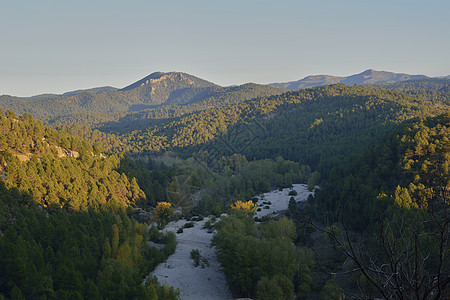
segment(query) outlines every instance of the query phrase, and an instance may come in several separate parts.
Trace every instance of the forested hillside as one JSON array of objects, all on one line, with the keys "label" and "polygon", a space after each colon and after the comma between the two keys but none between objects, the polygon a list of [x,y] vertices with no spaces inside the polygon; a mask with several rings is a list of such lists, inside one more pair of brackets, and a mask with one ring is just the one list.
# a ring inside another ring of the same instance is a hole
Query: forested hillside
[{"label": "forested hillside", "polygon": [[[231,155],[236,152],[244,155],[250,160],[255,159],[274,158],[278,156],[306,164],[325,173],[345,159],[373,145],[382,137],[405,121],[419,116],[434,115],[448,110],[450,103],[448,93],[427,92],[422,90],[412,94],[366,86],[358,86],[348,87],[342,84],[285,93],[281,95],[259,98],[230,105],[217,107],[173,119],[157,121],[148,118],[147,129],[131,130],[133,122],[124,124],[123,129],[129,128],[127,133],[112,128],[123,123],[102,128],[111,134],[79,126],[61,127],[73,134],[78,135],[100,144],[106,149],[134,154],[150,153],[171,150],[183,153],[188,156],[202,149],[212,153],[217,148],[222,154]],[[138,123],[145,128],[144,120]]]},{"label": "forested hillside", "polygon": [[0,297],[15,299],[116,299],[130,297],[144,299],[159,297],[175,300],[177,292],[170,288],[161,286],[154,278],[143,284],[144,278],[152,269],[174,251],[176,242],[173,235],[161,236],[153,234],[153,239],[165,241],[166,246],[160,250],[148,246],[147,241],[150,236],[147,225],[137,223],[126,215],[138,200],[144,201],[146,197],[134,178],[129,178],[119,170],[120,158],[115,155],[105,155],[83,140],[45,126],[27,113],[18,118],[12,111],[0,112],[0,254]]},{"label": "forested hillside", "polygon": [[[160,201],[177,208],[177,215],[170,214],[159,226],[173,218],[229,214],[214,225],[211,221],[208,226],[218,231],[213,241],[230,287],[235,296],[265,299],[290,299],[294,297],[342,297],[341,288],[361,297],[389,298],[400,294],[405,298],[411,298],[410,290],[421,296],[440,295],[448,284],[449,256],[449,205],[450,97],[446,80],[417,80],[380,87],[337,84],[288,92],[281,89],[252,84],[223,88],[183,73],[155,73],[121,90],[76,91],[64,96],[21,99],[3,97],[2,108],[16,107],[18,112],[33,111],[54,127],[46,126],[27,112],[19,116],[10,109],[0,113],[0,298],[105,299],[176,299],[179,295],[173,288],[162,286],[153,277],[143,283],[146,275],[176,249],[175,235],[165,234],[136,221],[151,222],[160,218],[155,208]],[[276,215],[253,219],[255,205],[247,201],[272,190],[291,187],[295,183],[307,183],[310,190],[321,183],[320,191],[303,203],[289,202],[286,218]],[[157,249],[146,244],[149,238],[166,246]],[[323,241],[331,243],[332,250],[324,250]],[[339,271],[352,276],[339,279]]]},{"label": "forested hillside", "polygon": [[446,93],[450,92],[450,78],[429,78],[427,79],[423,79],[409,80],[396,83],[384,84],[379,84],[380,88],[381,87],[402,91],[406,91],[427,90],[441,92]]},{"label": "forested hillside", "polygon": [[[214,238],[214,244],[218,249],[218,257],[221,262],[229,284],[235,296],[263,299],[289,299],[293,296],[326,299],[342,299],[344,293],[351,298],[380,299],[424,297],[445,297],[444,293],[449,284],[448,279],[450,267],[448,238],[450,209],[448,203],[450,176],[448,170],[450,148],[449,113],[432,118],[424,118],[408,124],[388,135],[372,149],[354,160],[348,159],[333,170],[326,184],[319,190],[316,198],[308,199],[308,204],[290,202],[287,217],[256,224],[252,218],[252,206],[243,203],[232,205],[231,214],[216,225],[217,233]],[[324,251],[324,242],[330,246]]]},{"label": "forested hillside", "polygon": [[104,156],[87,142],[51,128],[43,126],[40,122],[34,121],[31,115],[26,114],[18,118],[11,111],[7,111],[6,116],[0,115],[0,156],[1,170],[4,175],[6,186],[10,188],[15,187],[22,192],[29,194],[34,202],[39,203],[46,207],[65,207],[74,211],[94,209],[104,206],[125,208],[139,200],[144,199],[145,195],[139,187],[135,179],[128,179],[126,175],[115,171],[119,166],[120,159],[116,155]]},{"label": "forested hillside", "polygon": [[[450,150],[450,115],[446,113],[437,117],[420,120],[384,138],[381,143],[357,160],[344,164],[333,170],[327,183],[320,194],[320,204],[323,210],[337,211],[344,200],[346,206],[345,215],[347,220],[356,228],[363,228],[371,223],[367,220],[374,220],[377,216],[377,211],[385,211],[386,205],[381,208],[375,204],[384,205],[395,202],[398,206],[410,209],[420,209],[435,208],[431,201],[440,201],[447,198],[450,181],[448,169]],[[387,198],[391,200],[386,203]],[[378,197],[379,201],[374,201]]]},{"label": "forested hillside", "polygon": [[65,210],[54,210],[49,213],[30,202],[30,195],[19,191],[15,188],[10,189],[0,180],[0,265],[0,296],[9,299],[117,299],[131,297],[141,299],[155,299],[156,295],[165,299],[177,299],[177,292],[170,288],[161,286],[156,280],[150,280],[144,285],[143,280],[149,271],[174,251],[176,242],[174,236],[167,236],[162,239],[168,244],[164,249],[158,250],[147,245],[147,241],[150,236],[146,225],[138,223],[119,211],[105,210],[73,213],[69,213]]},{"label": "forested hillside", "polygon": [[19,114],[30,113],[36,118],[47,123],[68,124],[96,124],[111,121],[117,121],[127,117],[127,113],[145,110],[150,110],[144,113],[145,118],[162,118],[175,117],[190,112],[246,100],[260,96],[280,94],[286,90],[262,85],[250,84],[234,87],[222,87],[185,73],[161,73],[157,72],[150,75],[120,90],[109,88],[102,88],[76,91],[58,95],[43,95],[26,98],[22,98],[4,95],[0,97],[0,104],[3,110],[9,109]]},{"label": "forested hillside", "polygon": [[[444,297],[443,293],[449,287],[450,253],[449,243],[450,229],[450,208],[449,203],[450,177],[448,167],[450,160],[450,115],[447,113],[434,118],[422,119],[386,137],[381,143],[358,159],[343,165],[333,171],[317,198],[319,207],[323,214],[334,217],[344,234],[338,234],[336,230],[330,232],[338,246],[349,256],[361,271],[368,287],[366,291],[370,297],[379,296],[384,298],[399,297],[411,298],[418,294],[422,297]],[[361,232],[361,239],[349,238],[348,230]]]}]

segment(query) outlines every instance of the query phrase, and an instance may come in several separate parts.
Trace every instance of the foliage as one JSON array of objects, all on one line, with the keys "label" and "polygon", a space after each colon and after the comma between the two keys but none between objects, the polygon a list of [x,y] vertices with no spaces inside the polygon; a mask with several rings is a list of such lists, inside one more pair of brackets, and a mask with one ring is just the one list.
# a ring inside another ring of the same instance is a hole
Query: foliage
[{"label": "foliage", "polygon": [[[289,187],[294,183],[302,183],[307,181],[311,172],[309,167],[290,161],[285,160],[280,157],[273,159],[267,159],[248,162],[243,155],[234,154],[230,157],[223,156],[216,165],[212,166],[212,170],[203,177],[209,180],[203,184],[207,188],[202,192],[202,196],[198,204],[198,208],[202,213],[219,215],[228,209],[229,205],[234,201],[244,201],[248,199],[254,198],[256,194],[268,192],[273,188],[282,188]],[[212,177],[211,174],[218,174]]]},{"label": "foliage", "polygon": [[147,279],[145,283],[145,287],[147,291],[148,295],[148,299],[152,299],[176,300],[180,299],[180,293],[179,289],[175,289],[171,287],[166,284],[162,285],[158,282],[156,277],[154,276],[152,277]]},{"label": "foliage", "polygon": [[409,80],[395,83],[385,84],[378,84],[382,87],[411,93],[424,94],[430,93],[431,97],[435,99],[438,93],[443,93],[445,98],[445,93],[450,92],[450,78],[429,78],[427,79],[423,79]]},{"label": "foliage", "polygon": [[[448,191],[450,187],[450,176],[448,171],[450,142],[449,113],[434,118],[422,119],[390,135],[374,149],[349,166],[336,170],[320,193],[318,203],[325,209],[332,210],[339,218],[341,230],[327,230],[335,245],[351,258],[365,278],[365,287],[369,282],[372,287],[364,291],[386,298],[397,297],[410,298],[418,296],[422,298],[442,296],[447,286],[450,267],[449,254],[450,208],[448,200]],[[355,230],[365,230],[364,235],[350,240],[348,231],[349,227]]]},{"label": "foliage", "polygon": [[173,215],[174,211],[174,208],[173,208],[171,203],[167,202],[159,202],[156,207],[155,216],[159,225],[162,226],[166,225],[170,220]]},{"label": "foliage", "polygon": [[289,191],[288,195],[290,196],[294,196],[298,195],[298,192],[296,190],[293,190]]},{"label": "foliage", "polygon": [[266,291],[263,286],[268,281],[272,285],[283,283],[280,290],[273,290],[278,295],[292,296],[292,291],[294,275],[303,271],[308,272],[301,265],[310,263],[306,255],[296,249],[292,238],[296,236],[294,222],[285,218],[278,222],[272,221],[262,228],[262,235],[258,235],[257,228],[251,216],[244,213],[223,218],[216,226],[217,232],[213,239],[213,243],[217,248],[219,261],[223,267],[229,286],[236,296],[254,297],[257,293],[260,297]]},{"label": "foliage", "polygon": [[190,255],[191,257],[194,261],[194,266],[196,267],[200,265],[200,254],[198,249],[192,250],[191,249]]},{"label": "foliage", "polygon": [[162,163],[158,164],[155,160],[149,158],[133,159],[126,156],[120,158],[120,164],[116,172],[127,174],[125,175],[129,178],[135,178],[139,186],[145,194],[146,198],[141,198],[138,203],[140,207],[150,206],[155,207],[158,202],[168,202],[169,199],[167,191],[172,180],[175,177],[182,171],[175,166],[169,167]]},{"label": "foliage", "polygon": [[263,299],[267,300],[276,299],[283,299],[288,300],[293,298],[294,292],[294,287],[292,281],[284,275],[276,275],[270,279],[266,277],[262,277],[258,282],[257,287],[257,299]]},{"label": "foliage", "polygon": [[[372,150],[368,151],[359,159],[335,169],[324,188],[317,195],[319,205],[323,211],[342,211],[345,222],[356,228],[364,229],[368,225],[373,223],[388,206],[393,203],[405,208],[420,208],[427,209],[431,200],[436,199],[442,199],[449,184],[449,175],[448,170],[450,141],[449,115],[445,114],[437,117],[419,120],[388,136]],[[345,210],[340,206],[345,205]]]},{"label": "foliage", "polygon": [[315,186],[319,184],[321,175],[320,174],[318,171],[314,171],[311,175],[309,179],[308,180],[307,186],[309,191],[313,191]]},{"label": "foliage", "polygon": [[119,123],[116,128],[106,126],[98,129],[112,134],[107,135],[97,130],[74,128],[70,133],[79,134],[93,142],[100,142],[105,149],[134,154],[151,153],[174,150],[188,157],[202,150],[211,156],[215,149],[221,149],[223,155],[230,156],[236,153],[244,154],[249,160],[282,157],[308,165],[317,170],[326,178],[332,168],[350,156],[354,156],[374,145],[386,134],[399,127],[400,123],[418,116],[435,115],[448,110],[450,102],[448,93],[439,93],[434,96],[428,92],[407,93],[368,86],[347,86],[339,84],[296,91],[268,97],[262,97],[229,105],[213,107],[190,114],[158,121],[142,122],[143,126],[138,129],[134,121],[130,121],[129,127]]},{"label": "foliage", "polygon": [[[149,247],[146,242],[148,235],[147,226],[140,224],[121,213],[103,210],[96,212],[92,210],[70,214],[63,210],[56,210],[49,213],[34,205],[26,206],[20,204],[29,196],[20,192],[15,188],[8,190],[0,179],[0,209],[4,217],[0,222],[2,234],[0,241],[0,294],[8,298],[20,295],[27,299],[44,298],[58,299],[67,298],[112,299],[128,297],[148,298],[150,286],[144,287],[142,278],[163,259],[158,249]],[[159,285],[154,282],[150,285],[157,289]]]},{"label": "foliage", "polygon": [[31,201],[50,208],[66,208],[72,211],[86,210],[89,208],[98,209],[104,206],[119,209],[124,209],[138,201],[145,199],[145,195],[134,178],[128,178],[124,173],[120,174],[116,170],[120,164],[120,157],[114,155],[106,156],[98,152],[87,142],[64,133],[42,125],[40,122],[34,121],[31,115],[25,114],[18,119],[12,114],[7,112],[8,117],[0,115],[0,163],[5,174],[5,182],[8,187],[16,187],[21,191],[31,194]]},{"label": "foliage", "polygon": [[[220,214],[230,206],[254,212],[255,207],[247,200],[262,192],[306,182],[311,190],[319,183],[323,184],[317,195],[318,213],[326,213],[327,219],[342,221],[329,229],[327,236],[336,249],[341,249],[354,261],[363,276],[359,286],[371,297],[390,297],[399,293],[407,299],[413,295],[440,297],[448,284],[449,188],[449,113],[435,118],[422,118],[448,111],[450,102],[446,81],[419,81],[387,86],[398,91],[375,87],[335,85],[280,94],[281,90],[269,89],[256,85],[221,88],[188,76],[184,84],[176,74],[166,89],[152,85],[115,91],[82,91],[67,95],[24,99],[2,96],[0,102],[20,113],[31,111],[52,124],[70,124],[78,122],[97,126],[66,125],[59,127],[63,132],[47,127],[26,113],[19,117],[10,110],[0,116],[0,297],[13,298],[179,298],[179,292],[150,278],[143,284],[143,275],[176,250],[175,234],[162,235],[155,227],[150,231],[125,215],[126,208],[136,205],[158,205],[156,213],[160,225],[169,221],[172,209],[166,204],[198,200],[194,212]],[[298,297],[304,297],[311,292],[313,259],[310,251],[294,246],[295,239],[308,241],[308,226],[295,228],[293,222],[285,218],[257,226],[249,214],[232,214],[215,225],[217,232],[214,241],[230,287],[236,296],[292,298],[294,287]],[[332,279],[324,285],[322,297],[342,296]],[[289,206],[290,215],[297,219],[303,217],[294,199]],[[146,236],[167,245],[161,250],[147,246]],[[126,157],[121,153],[153,155],[151,159]],[[365,234],[357,238],[348,238],[348,228]],[[182,90],[188,79],[195,83],[192,89]],[[165,74],[156,74],[147,78],[153,82]],[[147,97],[152,87],[156,90],[154,98]]]},{"label": "foliage", "polygon": [[230,206],[232,210],[232,211],[236,211],[241,212],[252,215],[256,211],[257,205],[255,204],[250,200],[246,202],[244,202],[239,200],[232,204]]},{"label": "foliage", "polygon": [[12,110],[20,114],[27,112],[50,124],[97,124],[102,123],[119,130],[130,127],[130,123],[134,124],[134,129],[152,119],[172,118],[213,107],[226,105],[258,97],[283,93],[284,89],[254,84],[247,84],[235,87],[221,87],[188,74],[180,73],[154,73],[141,80],[141,85],[134,84],[120,90],[109,89],[101,90],[88,90],[60,95],[44,95],[36,97],[23,98],[8,96],[0,96],[0,105],[5,109]]},{"label": "foliage", "polygon": [[322,291],[321,292],[321,299],[326,300],[330,299],[335,300],[341,300],[345,298],[343,293],[342,292],[339,288],[335,280],[333,279],[328,279]]}]

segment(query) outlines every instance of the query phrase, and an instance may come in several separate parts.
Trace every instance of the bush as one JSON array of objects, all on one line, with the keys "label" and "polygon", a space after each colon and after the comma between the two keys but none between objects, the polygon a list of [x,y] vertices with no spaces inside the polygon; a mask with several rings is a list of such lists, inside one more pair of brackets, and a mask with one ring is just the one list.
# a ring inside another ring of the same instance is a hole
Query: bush
[{"label": "bush", "polygon": [[200,254],[198,249],[192,250],[191,249],[190,255],[191,257],[194,261],[195,268],[196,267],[200,265]]},{"label": "bush", "polygon": [[172,232],[166,232],[162,240],[164,244],[166,244],[163,249],[163,251],[166,256],[167,257],[173,254],[175,251],[177,243],[175,234]]},{"label": "bush", "polygon": [[313,205],[315,202],[315,197],[311,194],[309,195],[308,196],[307,201],[309,205]]},{"label": "bush", "polygon": [[334,279],[329,279],[326,283],[322,291],[321,292],[321,299],[341,300],[344,299],[344,295],[339,288],[339,287]]},{"label": "bush", "polygon": [[293,190],[289,191],[288,195],[290,196],[294,196],[298,195],[298,192],[296,190]]},{"label": "bush", "polygon": [[156,226],[151,226],[149,229],[149,240],[154,241],[152,242],[159,243],[161,241],[163,234],[160,232]]},{"label": "bush", "polygon": [[192,222],[188,222],[184,224],[183,228],[190,228],[194,227],[195,223],[191,221]]},{"label": "bush", "polygon": [[201,215],[195,215],[191,217],[189,221],[201,221],[205,218]]},{"label": "bush", "polygon": [[208,220],[207,223],[206,221],[203,227],[205,229],[213,229],[214,227],[214,226],[211,221],[212,220]]},{"label": "bush", "polygon": [[256,288],[257,292],[258,299],[292,299],[294,292],[294,287],[290,279],[283,275],[276,275],[270,280],[266,277],[262,277],[259,281]]}]

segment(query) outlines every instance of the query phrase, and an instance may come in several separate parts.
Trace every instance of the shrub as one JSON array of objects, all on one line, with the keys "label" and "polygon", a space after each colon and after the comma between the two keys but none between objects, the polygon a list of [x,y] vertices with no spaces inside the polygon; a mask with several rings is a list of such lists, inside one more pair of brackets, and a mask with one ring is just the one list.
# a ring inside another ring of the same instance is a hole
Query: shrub
[{"label": "shrub", "polygon": [[208,220],[207,223],[206,221],[203,227],[205,229],[213,229],[214,227],[214,226],[211,221],[212,220]]},{"label": "shrub", "polygon": [[198,249],[192,250],[191,249],[190,255],[191,257],[194,261],[195,268],[196,267],[200,265],[200,254]]},{"label": "shrub", "polygon": [[183,228],[190,228],[194,227],[195,223],[191,221],[192,222],[188,222],[184,224]]}]

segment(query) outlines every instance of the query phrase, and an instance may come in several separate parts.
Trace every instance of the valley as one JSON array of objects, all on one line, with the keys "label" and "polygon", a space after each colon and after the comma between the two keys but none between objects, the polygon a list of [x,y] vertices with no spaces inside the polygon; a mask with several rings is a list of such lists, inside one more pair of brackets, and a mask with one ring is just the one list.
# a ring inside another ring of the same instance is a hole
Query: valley
[{"label": "valley", "polygon": [[249,84],[223,87],[184,72],[153,73],[121,89],[105,87],[24,98],[0,95],[0,294],[0,298],[53,299],[228,299],[232,298],[289,299],[396,298],[399,292],[406,299],[414,295],[443,297],[449,288],[449,215],[448,194],[450,179],[448,169],[450,146],[450,79],[369,70],[349,77],[310,76],[299,82],[269,85]]},{"label": "valley", "polygon": [[[178,288],[182,299],[229,299],[232,297],[230,292],[226,287],[226,282],[219,262],[215,254],[215,247],[211,247],[211,243],[214,232],[211,225],[220,221],[220,218],[212,217],[205,217],[200,221],[180,220],[171,222],[165,226],[164,231],[169,231],[177,234],[177,246],[174,254],[169,257],[165,262],[157,266],[150,276],[155,275],[159,282]],[[290,191],[296,191],[297,193],[294,197],[296,202],[302,201],[306,202],[309,195],[315,194],[307,190],[307,186],[303,184],[294,184],[292,187],[261,194],[256,204],[260,208],[255,214],[255,218],[260,218],[266,216],[283,214],[288,208]],[[194,250],[198,250],[200,254],[200,262],[197,267],[190,253]],[[193,223],[192,227],[185,226],[188,223]]]}]

